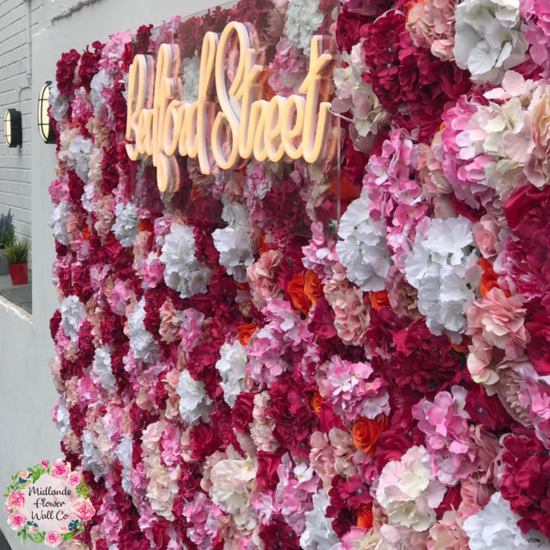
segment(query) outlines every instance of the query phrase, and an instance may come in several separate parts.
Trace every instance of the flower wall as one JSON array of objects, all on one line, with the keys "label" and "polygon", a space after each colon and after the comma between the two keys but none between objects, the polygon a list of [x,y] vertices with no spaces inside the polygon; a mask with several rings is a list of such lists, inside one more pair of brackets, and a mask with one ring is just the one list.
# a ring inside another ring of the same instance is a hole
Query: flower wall
[{"label": "flower wall", "polygon": [[[420,550],[549,549],[550,523],[550,185],[549,9],[543,0],[501,1],[492,0],[346,1],[338,7],[317,0],[241,1],[232,8],[112,36],[108,42],[64,54],[58,64],[49,109],[58,137],[57,178],[50,187],[57,255],[52,274],[61,304],[50,323],[57,355],[51,366],[60,397],[53,412],[68,463],[82,467],[96,513],[83,535],[64,547],[102,550],[193,549]],[[228,21],[247,22],[267,60],[260,97],[296,94],[308,70],[307,54],[312,35],[333,36],[341,55],[333,77],[333,120],[340,116],[341,167],[333,160],[308,166],[304,161],[248,162],[234,170],[203,175],[196,159],[179,158],[180,188],[176,193],[159,194],[151,160],[130,161],[125,150],[127,72],[135,54],[156,55],[162,42],[180,45],[183,102],[197,100],[201,42],[206,31],[221,32]]]}]

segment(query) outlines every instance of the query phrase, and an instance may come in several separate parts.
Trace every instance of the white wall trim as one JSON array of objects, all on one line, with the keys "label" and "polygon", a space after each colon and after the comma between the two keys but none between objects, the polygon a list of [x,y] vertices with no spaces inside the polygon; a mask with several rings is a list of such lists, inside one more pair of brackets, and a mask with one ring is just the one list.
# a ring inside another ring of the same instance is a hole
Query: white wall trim
[{"label": "white wall trim", "polygon": [[3,296],[0,296],[0,306],[5,310],[7,314],[13,314],[32,325],[33,320],[32,315],[7,299]]}]

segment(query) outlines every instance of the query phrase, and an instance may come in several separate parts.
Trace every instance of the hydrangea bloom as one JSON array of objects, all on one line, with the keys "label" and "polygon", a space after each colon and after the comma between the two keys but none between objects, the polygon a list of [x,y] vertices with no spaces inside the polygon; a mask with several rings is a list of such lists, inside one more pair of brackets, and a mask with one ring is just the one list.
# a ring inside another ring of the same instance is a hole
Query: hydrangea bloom
[{"label": "hydrangea bloom", "polygon": [[446,489],[438,480],[430,476],[429,457],[424,446],[413,446],[402,457],[400,461],[391,461],[385,466],[380,475],[378,487],[376,491],[376,498],[388,515],[388,522],[393,525],[409,527],[416,531],[425,531],[434,524],[436,516],[434,509],[442,502]]},{"label": "hydrangea bloom", "polygon": [[189,297],[206,292],[212,273],[207,267],[195,258],[196,244],[193,229],[185,224],[173,223],[169,233],[165,238],[160,260],[166,267],[164,274],[164,279],[167,285],[180,293],[180,297]]},{"label": "hydrangea bloom", "polygon": [[390,253],[385,241],[386,235],[386,227],[382,220],[375,221],[371,218],[369,207],[371,203],[365,189],[360,198],[351,203],[342,217],[340,223],[338,233],[342,240],[336,244],[336,251],[341,262],[347,269],[348,279],[359,286],[364,291],[374,291],[385,290],[385,279],[389,272],[391,266]]},{"label": "hydrangea bloom", "polygon": [[354,363],[343,360],[335,355],[322,370],[326,370],[326,380],[320,379],[321,394],[335,405],[335,410],[351,423],[362,416],[373,419],[382,414],[389,415],[390,410],[389,403],[389,397],[380,378],[372,377],[373,370],[369,363]]},{"label": "hydrangea bloom", "polygon": [[457,65],[462,68],[470,71],[473,80],[479,82],[500,82],[505,70],[515,67],[524,61],[528,45],[521,27],[519,11],[519,0],[508,2],[499,2],[491,0],[465,0],[456,7],[456,32],[454,52]]},{"label": "hydrangea bloom", "polygon": [[324,20],[324,14],[319,5],[319,0],[299,0],[288,3],[287,16],[285,26],[285,34],[290,41],[302,50],[305,54],[309,54],[311,40],[314,34],[321,26]]},{"label": "hydrangea bloom", "polygon": [[423,225],[423,234],[417,233],[414,248],[405,260],[405,272],[408,282],[418,290],[418,307],[420,312],[426,316],[426,323],[431,332],[438,335],[444,330],[455,339],[466,330],[465,308],[476,298],[471,288],[477,286],[480,274],[477,265],[478,257],[471,247],[473,243],[472,224],[467,218],[461,217],[444,220],[435,219],[430,222],[426,219]]},{"label": "hydrangea bloom", "polygon": [[222,378],[220,385],[224,391],[224,399],[229,406],[234,406],[238,394],[242,392],[244,388],[244,381],[248,359],[246,348],[237,340],[232,344],[226,343],[221,346],[220,351],[220,359],[216,362],[216,367]]},{"label": "hydrangea bloom", "polygon": [[509,504],[502,496],[500,492],[496,492],[483,510],[467,519],[464,523],[464,529],[470,538],[469,543],[471,550],[486,550],[497,548],[504,550],[514,550],[549,549],[550,545],[542,536],[534,534],[524,535],[517,525],[519,517],[512,512]]},{"label": "hydrangea bloom", "polygon": [[201,419],[204,423],[209,421],[210,406],[212,402],[205,392],[205,387],[203,382],[194,380],[186,369],[185,370],[180,373],[179,381],[175,391],[180,398],[179,405],[179,411],[181,416],[187,423],[191,424]]},{"label": "hydrangea bloom", "polygon": [[139,216],[136,206],[131,202],[125,203],[127,204],[119,203],[115,208],[115,222],[112,227],[112,230],[115,236],[123,246],[130,247],[134,245],[137,236],[139,232]]},{"label": "hydrangea bloom", "polygon": [[469,444],[469,431],[468,421],[470,417],[464,409],[466,402],[467,391],[459,386],[453,386],[450,393],[446,391],[438,393],[435,397],[433,403],[424,399],[412,408],[413,415],[419,422],[418,426],[426,435],[426,447],[431,459],[431,471],[442,484],[449,486],[454,486],[462,479],[469,477],[477,466],[477,457],[471,450]]}]

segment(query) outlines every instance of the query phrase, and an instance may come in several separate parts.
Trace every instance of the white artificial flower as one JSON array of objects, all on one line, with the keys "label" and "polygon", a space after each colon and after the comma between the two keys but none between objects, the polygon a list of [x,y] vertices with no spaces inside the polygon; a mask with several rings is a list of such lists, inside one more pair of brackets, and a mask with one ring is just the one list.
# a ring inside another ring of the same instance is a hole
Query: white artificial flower
[{"label": "white artificial flower", "polygon": [[130,247],[134,245],[137,236],[139,232],[139,214],[137,209],[132,202],[125,203],[127,204],[118,203],[115,208],[115,222],[112,227],[112,230],[115,236],[122,246],[126,247]]},{"label": "white artificial flower", "polygon": [[112,88],[114,85],[114,78],[104,69],[100,69],[94,76],[91,81],[90,86],[91,90],[90,97],[94,110],[95,115],[100,118],[113,120],[113,116],[109,109],[108,104],[105,100],[102,93],[105,88]]},{"label": "white artificial flower", "polygon": [[248,360],[246,349],[237,339],[233,344],[226,343],[221,346],[220,351],[220,359],[216,362],[216,367],[222,378],[220,385],[224,392],[224,398],[226,402],[230,407],[234,406],[237,397],[244,389],[244,382],[246,371],[246,367]]},{"label": "white artificial flower", "polygon": [[242,283],[246,282],[246,269],[254,263],[254,251],[251,236],[252,230],[248,222],[248,213],[245,206],[239,203],[225,203],[222,214],[222,218],[229,226],[222,229],[217,229],[212,233],[215,248],[220,254],[220,264],[226,268],[228,274],[234,277],[236,281]]},{"label": "white artificial flower", "polygon": [[185,103],[193,103],[198,99],[200,74],[200,58],[196,56],[183,59],[183,66],[182,77],[183,83],[182,90],[181,101]]},{"label": "white artificial flower", "polygon": [[204,382],[194,380],[186,369],[180,375],[178,384],[176,388],[176,392],[180,398],[179,409],[181,417],[190,425],[200,419],[204,422],[208,423],[212,401],[205,392]]},{"label": "white artificial flower", "polygon": [[55,419],[55,423],[60,433],[62,439],[70,433],[71,429],[70,420],[70,416],[66,404],[65,396],[61,396],[57,403],[57,409]]},{"label": "white artificial flower", "polygon": [[136,304],[134,311],[128,319],[130,335],[130,346],[133,351],[135,358],[150,364],[154,362],[158,356],[159,350],[158,345],[151,334],[145,329],[144,320],[146,315],[145,310],[145,298],[142,298],[138,304]]},{"label": "white artificial flower", "polygon": [[475,82],[485,82],[500,83],[505,71],[522,63],[526,58],[528,44],[521,26],[519,11],[519,0],[465,0],[456,7],[455,45],[454,52],[457,65],[461,68],[469,70]]},{"label": "white artificial flower", "polygon": [[209,491],[210,497],[224,512],[231,515],[234,522],[239,529],[248,530],[254,529],[257,524],[256,512],[250,504],[251,495],[257,484],[256,477],[258,468],[257,463],[250,458],[223,459],[213,467],[210,475],[211,487]]},{"label": "white artificial flower", "polygon": [[369,134],[377,134],[381,126],[387,121],[389,116],[382,106],[370,83],[365,82],[361,76],[366,70],[361,42],[352,47],[351,53],[342,52],[342,60],[347,63],[347,67],[335,69],[333,75],[336,88],[336,96],[333,101],[333,109],[339,113],[345,113],[351,110],[353,114],[353,123],[360,137],[365,137]]},{"label": "white artificial flower", "polygon": [[92,367],[100,382],[104,389],[108,391],[113,390],[116,386],[116,380],[113,374],[111,366],[111,355],[107,346],[103,346],[102,348],[96,348]]},{"label": "white artificial flower", "polygon": [[114,451],[123,468],[122,473],[122,486],[125,492],[131,495],[132,491],[131,471],[132,467],[133,440],[126,434],[123,435],[119,444]]},{"label": "white artificial flower", "polygon": [[197,294],[206,293],[212,274],[211,270],[195,258],[196,245],[193,228],[179,223],[173,223],[169,234],[165,237],[160,260],[166,267],[164,277],[167,286],[179,292],[182,298],[189,298]]},{"label": "white artificial flower", "polygon": [[305,530],[300,538],[300,547],[304,550],[331,550],[338,544],[339,540],[332,527],[333,519],[327,517],[327,509],[330,504],[330,500],[325,490],[323,489],[313,495],[313,510],[306,512],[306,525]]},{"label": "white artificial flower", "polygon": [[69,235],[67,224],[71,214],[69,207],[65,201],[61,201],[55,208],[52,213],[50,218],[49,225],[57,241],[66,246],[70,244]]},{"label": "white artificial flower", "polygon": [[79,135],[72,139],[67,150],[68,154],[68,158],[74,160],[75,164],[75,170],[79,178],[85,183],[88,181],[89,165],[89,160],[94,148],[93,142],[89,139]]},{"label": "white artificial flower", "polygon": [[63,300],[60,305],[60,311],[62,319],[62,325],[65,333],[73,342],[77,340],[78,335],[78,331],[82,322],[86,319],[86,310],[84,304],[79,300],[78,296],[72,295]]},{"label": "white artificial flower", "polygon": [[92,471],[95,479],[97,481],[103,477],[105,469],[102,463],[101,457],[98,449],[94,435],[89,430],[84,430],[81,439],[83,451],[82,455],[82,466],[85,471]]},{"label": "white artificial flower", "polygon": [[316,31],[321,27],[324,19],[324,13],[320,8],[320,0],[293,0],[288,4],[287,17],[285,27],[285,32],[288,39],[298,47],[308,56],[310,52],[311,40]]},{"label": "white artificial flower", "polygon": [[368,208],[371,202],[365,189],[360,197],[350,204],[341,219],[338,233],[341,239],[336,245],[336,251],[342,265],[347,268],[347,279],[356,284],[364,291],[380,291],[385,289],[385,279],[391,267],[391,256],[386,241],[386,227],[383,221],[375,221],[371,219]]},{"label": "white artificial flower", "polygon": [[57,86],[57,82],[54,80],[50,87],[50,93],[48,98],[48,102],[51,107],[50,112],[53,119],[58,122],[66,117],[68,110],[69,106],[69,102],[65,96],[61,95]]},{"label": "white artificial flower", "polygon": [[477,264],[478,258],[473,246],[472,223],[466,218],[460,216],[445,220],[435,219],[423,223],[430,223],[427,231],[417,233],[413,249],[405,259],[405,274],[409,283],[418,290],[418,309],[426,318],[426,324],[433,334],[440,335],[445,331],[458,344],[466,328],[465,310],[475,298],[474,289],[479,285],[480,269]]},{"label": "white artificial flower", "polygon": [[469,550],[490,550],[494,549],[503,550],[550,550],[550,545],[545,536],[538,532],[532,531],[527,534],[523,534],[517,523],[521,518],[511,511],[510,503],[502,497],[501,493],[497,492],[492,495],[491,499],[484,509],[465,520],[463,528],[469,538]]},{"label": "white artificial flower", "polygon": [[435,523],[436,517],[435,509],[442,503],[447,488],[430,475],[430,458],[423,446],[414,446],[403,455],[400,461],[391,461],[386,464],[380,475],[376,496],[378,501],[388,514],[388,523],[411,528],[416,532],[426,531]]}]

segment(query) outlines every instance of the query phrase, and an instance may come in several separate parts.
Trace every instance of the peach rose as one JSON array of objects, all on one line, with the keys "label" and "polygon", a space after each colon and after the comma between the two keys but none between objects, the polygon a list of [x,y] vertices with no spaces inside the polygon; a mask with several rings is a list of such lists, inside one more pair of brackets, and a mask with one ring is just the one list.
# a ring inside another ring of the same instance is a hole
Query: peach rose
[{"label": "peach rose", "polygon": [[485,259],[493,259],[496,257],[497,253],[495,249],[495,245],[498,240],[498,235],[500,228],[491,216],[484,215],[479,222],[473,226],[473,237],[476,245]]}]

